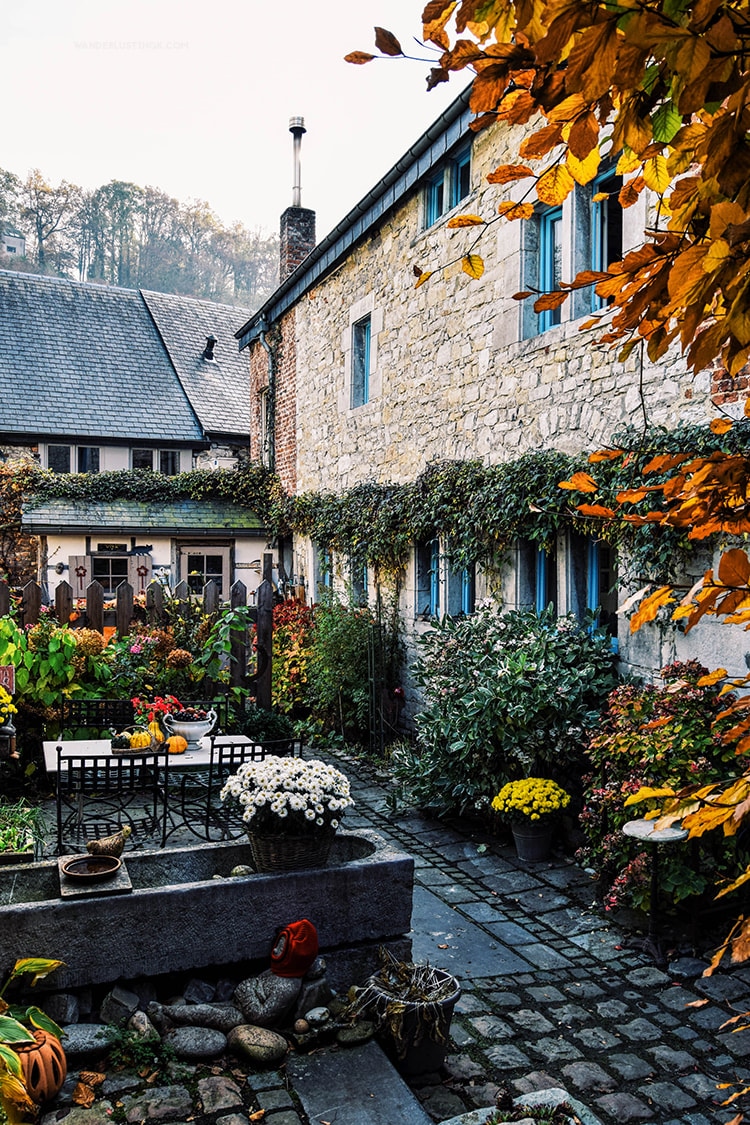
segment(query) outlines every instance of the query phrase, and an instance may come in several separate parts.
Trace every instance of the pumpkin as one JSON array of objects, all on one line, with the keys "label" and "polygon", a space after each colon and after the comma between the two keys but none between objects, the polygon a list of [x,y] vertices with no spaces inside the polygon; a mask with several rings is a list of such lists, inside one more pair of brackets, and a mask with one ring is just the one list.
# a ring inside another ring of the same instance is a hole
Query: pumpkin
[{"label": "pumpkin", "polygon": [[113,749],[126,749],[130,748],[130,734],[127,732],[123,732],[115,735],[112,739],[112,745]]},{"label": "pumpkin", "polygon": [[156,741],[159,743],[163,742],[165,738],[164,734],[158,721],[154,720],[148,724],[148,730]]},{"label": "pumpkin", "polygon": [[32,1044],[14,1044],[14,1049],[19,1056],[23,1071],[24,1083],[31,1098],[38,1104],[42,1104],[52,1099],[62,1087],[67,1073],[67,1065],[65,1053],[59,1038],[43,1030],[34,1030],[33,1035],[36,1042]]},{"label": "pumpkin", "polygon": [[149,748],[151,745],[151,734],[146,730],[136,730],[130,737],[130,749],[136,749]]},{"label": "pumpkin", "polygon": [[180,735],[171,735],[166,741],[168,753],[173,754],[177,754],[184,753],[187,749],[188,744],[186,739]]}]

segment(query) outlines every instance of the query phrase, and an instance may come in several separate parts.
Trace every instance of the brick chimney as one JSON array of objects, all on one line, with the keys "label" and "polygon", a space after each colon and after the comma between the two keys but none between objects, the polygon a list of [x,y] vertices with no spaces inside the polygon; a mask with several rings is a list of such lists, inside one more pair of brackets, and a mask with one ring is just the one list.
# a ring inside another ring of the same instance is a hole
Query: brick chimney
[{"label": "brick chimney", "polygon": [[288,207],[283,213],[280,220],[280,282],[284,281],[302,262],[315,246],[315,211],[301,207],[301,165],[300,161],[301,137],[306,131],[303,117],[290,118],[289,129],[294,138],[294,180],[292,206]]}]

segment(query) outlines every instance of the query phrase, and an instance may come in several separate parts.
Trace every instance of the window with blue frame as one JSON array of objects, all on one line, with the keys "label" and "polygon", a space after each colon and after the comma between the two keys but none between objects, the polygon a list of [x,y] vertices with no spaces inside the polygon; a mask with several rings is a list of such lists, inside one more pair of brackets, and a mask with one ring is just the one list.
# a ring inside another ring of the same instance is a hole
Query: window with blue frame
[{"label": "window with blue frame", "polygon": [[534,603],[537,614],[541,614],[551,606],[554,613],[558,612],[557,565],[557,552],[555,548],[548,552],[540,548],[536,548],[535,560]]},{"label": "window with blue frame", "polygon": [[371,347],[371,317],[369,314],[355,323],[352,327],[351,378],[351,407],[355,408],[366,404],[369,400],[369,382]]},{"label": "window with blue frame", "polygon": [[450,566],[447,573],[446,605],[447,613],[451,616],[469,615],[473,613],[475,608],[475,567],[473,565],[455,569]]},{"label": "window with blue frame", "polygon": [[440,555],[439,540],[436,538],[418,543],[416,550],[416,575],[415,608],[416,615],[426,618],[439,615],[440,609]]},{"label": "window with blue frame", "polygon": [[617,605],[618,601],[616,564],[613,549],[606,543],[589,539],[588,546],[586,596],[588,610],[597,613],[599,627],[607,631],[616,643],[618,628]]},{"label": "window with blue frame", "polygon": [[366,605],[368,598],[368,569],[366,564],[360,564],[353,562],[350,564],[351,586],[351,599],[354,604],[359,605]]},{"label": "window with blue frame", "polygon": [[320,591],[331,591],[333,587],[333,556],[330,548],[324,545],[319,545],[317,551],[317,584]]},{"label": "window with blue frame", "polygon": [[[605,272],[612,262],[621,260],[623,256],[623,211],[619,199],[619,192],[622,186],[622,178],[611,171],[598,176],[592,183],[591,246],[591,269]],[[592,287],[592,309],[596,310],[603,307],[608,303],[606,299],[598,297]],[[606,194],[605,198],[595,198]]]},{"label": "window with blue frame", "polygon": [[471,192],[471,145],[462,148],[453,156],[442,164],[425,183],[424,225],[429,228],[445,213],[455,207]]},{"label": "window with blue frame", "polygon": [[[558,288],[562,279],[562,242],[563,214],[561,206],[547,209],[539,213],[538,272],[538,289],[543,293],[548,293]],[[561,307],[538,313],[540,333],[561,323]]]}]

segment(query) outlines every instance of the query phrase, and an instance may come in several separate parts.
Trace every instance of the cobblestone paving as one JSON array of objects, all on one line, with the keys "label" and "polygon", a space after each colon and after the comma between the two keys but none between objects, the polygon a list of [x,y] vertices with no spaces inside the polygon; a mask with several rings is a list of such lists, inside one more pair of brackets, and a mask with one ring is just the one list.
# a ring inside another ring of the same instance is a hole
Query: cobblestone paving
[{"label": "cobblestone paving", "polygon": [[559,1085],[589,1106],[605,1124],[647,1121],[664,1125],[716,1125],[730,1121],[739,1108],[719,1105],[732,1091],[717,1090],[718,1083],[750,1080],[747,1058],[750,1031],[735,1033],[719,1028],[731,1015],[750,1010],[750,969],[741,969],[701,979],[702,964],[685,958],[661,972],[645,954],[624,945],[626,938],[593,903],[592,885],[585,873],[561,857],[547,864],[522,865],[511,850],[490,839],[482,855],[469,835],[414,814],[391,816],[387,802],[388,778],[349,760],[341,765],[350,777],[357,804],[346,824],[373,829],[417,859],[415,881],[451,907],[458,928],[465,919],[497,941],[499,961],[507,950],[528,963],[526,969],[467,980],[455,966],[464,990],[452,1026],[447,1082],[417,1089],[422,1102],[438,1121],[461,1111],[459,1104],[491,1104],[495,1088],[504,1084],[515,1093]]},{"label": "cobblestone paving", "polygon": [[[445,1072],[423,1080],[413,1089],[434,1121],[443,1121],[476,1106],[491,1106],[500,1085],[515,1094],[562,1085],[608,1125],[645,1121],[657,1125],[726,1125],[738,1111],[738,1106],[720,1107],[729,1092],[717,1089],[718,1083],[750,1082],[747,1060],[750,1031],[733,1034],[720,1025],[739,1012],[750,1011],[750,968],[700,979],[701,964],[685,958],[661,972],[645,954],[624,945],[625,938],[594,905],[589,877],[562,857],[543,864],[522,865],[509,848],[411,813],[394,815],[388,810],[388,776],[345,756],[336,760],[350,778],[357,806],[347,818],[347,827],[372,829],[415,858],[417,896],[435,904],[442,921],[434,934],[423,914],[413,935],[415,957],[448,967],[460,978],[463,991],[453,1021]],[[265,1125],[309,1125],[284,1069],[255,1074],[230,1059],[218,1059],[213,1066],[179,1066],[170,1086],[147,1089],[135,1076],[110,1077],[92,1109],[70,1108],[75,1073],[42,1125],[55,1125],[68,1114],[65,1125],[102,1125],[106,1122],[196,1122],[200,1125],[249,1125],[263,1109]],[[462,956],[482,967],[482,976],[462,971]],[[339,1125],[369,1125],[365,1108],[360,1118]],[[482,943],[482,956],[472,960],[474,949]],[[446,916],[454,924],[445,932],[441,927]]]}]

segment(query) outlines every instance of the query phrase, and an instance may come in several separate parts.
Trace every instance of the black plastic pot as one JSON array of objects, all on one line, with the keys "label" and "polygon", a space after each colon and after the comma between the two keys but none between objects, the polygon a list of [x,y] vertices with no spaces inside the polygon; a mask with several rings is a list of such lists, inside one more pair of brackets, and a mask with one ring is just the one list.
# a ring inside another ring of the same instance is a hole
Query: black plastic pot
[{"label": "black plastic pot", "polygon": [[446,971],[435,969],[441,985],[451,981],[452,988],[449,994],[438,1000],[400,1001],[381,986],[377,974],[368,979],[367,994],[370,1000],[367,1013],[378,1025],[378,1040],[401,1074],[411,1076],[437,1071],[443,1064],[447,1051],[450,1026],[454,1008],[461,995],[461,988],[457,979]]}]

